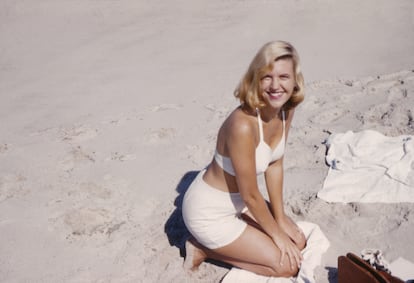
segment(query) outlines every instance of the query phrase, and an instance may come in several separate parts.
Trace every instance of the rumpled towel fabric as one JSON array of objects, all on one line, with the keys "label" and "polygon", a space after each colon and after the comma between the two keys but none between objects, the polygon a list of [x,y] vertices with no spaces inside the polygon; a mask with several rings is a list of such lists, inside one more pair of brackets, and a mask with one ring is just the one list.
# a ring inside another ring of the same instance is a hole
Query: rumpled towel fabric
[{"label": "rumpled towel fabric", "polygon": [[318,197],[328,202],[340,202],[344,203],[355,202],[371,203],[376,202],[390,203],[403,202],[414,202],[414,136],[406,135],[395,137],[388,137],[371,129],[355,133],[351,131],[331,135],[326,142],[328,149],[326,157],[326,162],[330,167],[322,189],[318,193]]},{"label": "rumpled towel fabric", "polygon": [[233,267],[221,281],[223,283],[293,283],[291,282],[300,283],[311,283],[315,282],[314,275],[314,269],[320,264],[323,253],[328,249],[330,244],[318,225],[313,223],[300,221],[297,224],[303,231],[307,239],[307,246],[302,252],[303,260],[297,277],[287,278],[266,277],[248,271]]}]

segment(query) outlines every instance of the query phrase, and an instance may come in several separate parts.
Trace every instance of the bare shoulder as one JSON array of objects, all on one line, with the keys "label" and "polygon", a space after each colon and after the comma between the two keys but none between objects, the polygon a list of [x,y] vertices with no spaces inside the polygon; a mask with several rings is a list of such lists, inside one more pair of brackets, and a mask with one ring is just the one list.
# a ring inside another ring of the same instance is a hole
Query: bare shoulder
[{"label": "bare shoulder", "polygon": [[244,111],[239,107],[234,110],[226,119],[223,123],[219,131],[217,142],[217,150],[222,154],[226,156],[231,155],[231,151],[239,148],[254,147],[255,143],[257,142],[254,137],[257,130],[254,124],[254,118],[253,114],[249,114]]},{"label": "bare shoulder", "polygon": [[251,114],[244,111],[240,108],[236,108],[230,115],[226,120],[223,125],[226,132],[229,137],[238,138],[248,137],[252,137],[256,130],[254,121],[255,117]]}]

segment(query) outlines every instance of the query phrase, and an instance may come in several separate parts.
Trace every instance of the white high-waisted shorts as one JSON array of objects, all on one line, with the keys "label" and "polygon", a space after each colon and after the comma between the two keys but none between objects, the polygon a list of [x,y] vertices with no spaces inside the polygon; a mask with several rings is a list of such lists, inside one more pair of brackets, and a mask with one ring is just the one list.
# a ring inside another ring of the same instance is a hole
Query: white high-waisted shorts
[{"label": "white high-waisted shorts", "polygon": [[246,206],[239,193],[232,193],[224,192],[213,187],[208,184],[202,179],[206,170],[202,170],[197,176],[186,192],[183,201],[182,210],[183,218],[187,228],[195,239],[204,246],[210,249],[216,249],[231,243],[239,237],[248,224],[239,217]]}]

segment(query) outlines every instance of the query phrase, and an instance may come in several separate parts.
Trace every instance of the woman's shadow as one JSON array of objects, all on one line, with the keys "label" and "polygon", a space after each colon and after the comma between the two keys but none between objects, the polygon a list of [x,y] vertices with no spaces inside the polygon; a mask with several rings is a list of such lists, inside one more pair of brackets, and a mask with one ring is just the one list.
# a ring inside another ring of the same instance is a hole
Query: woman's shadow
[{"label": "woman's shadow", "polygon": [[[173,203],[176,207],[166,222],[164,230],[167,235],[169,242],[171,246],[176,246],[180,252],[180,256],[184,257],[186,256],[185,245],[186,241],[192,236],[185,225],[182,214],[182,205],[184,196],[191,184],[198,175],[200,171],[189,171],[182,177],[179,183],[176,188],[178,195]],[[232,267],[225,263],[210,259],[208,259],[205,261],[220,267],[229,269]]]},{"label": "woman's shadow", "polygon": [[200,171],[189,171],[182,177],[179,183],[176,188],[178,195],[174,201],[175,209],[170,216],[167,221],[164,227],[164,230],[167,235],[169,242],[171,246],[176,246],[180,251],[180,255],[184,257],[185,255],[185,242],[191,235],[184,223],[182,215],[182,204],[184,196],[189,187]]}]

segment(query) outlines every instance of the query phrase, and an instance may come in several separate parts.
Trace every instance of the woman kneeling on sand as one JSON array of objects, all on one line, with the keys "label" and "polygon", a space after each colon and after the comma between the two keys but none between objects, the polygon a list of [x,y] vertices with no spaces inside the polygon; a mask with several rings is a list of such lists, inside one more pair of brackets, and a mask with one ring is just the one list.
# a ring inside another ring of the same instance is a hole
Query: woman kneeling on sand
[{"label": "woman kneeling on sand", "polygon": [[[219,130],[214,158],[207,168],[200,172],[185,194],[182,209],[184,221],[192,236],[186,243],[186,252],[185,267],[194,270],[207,258],[218,260],[261,275],[279,277],[288,277],[297,275],[302,259],[301,251],[306,245],[305,236],[298,226],[285,214],[283,206],[283,157],[288,134],[295,108],[303,99],[304,80],[300,69],[298,53],[291,44],[281,41],[266,43],[255,56],[235,93],[241,103],[224,122]],[[258,188],[257,175],[264,173],[270,202],[267,203]]]}]

